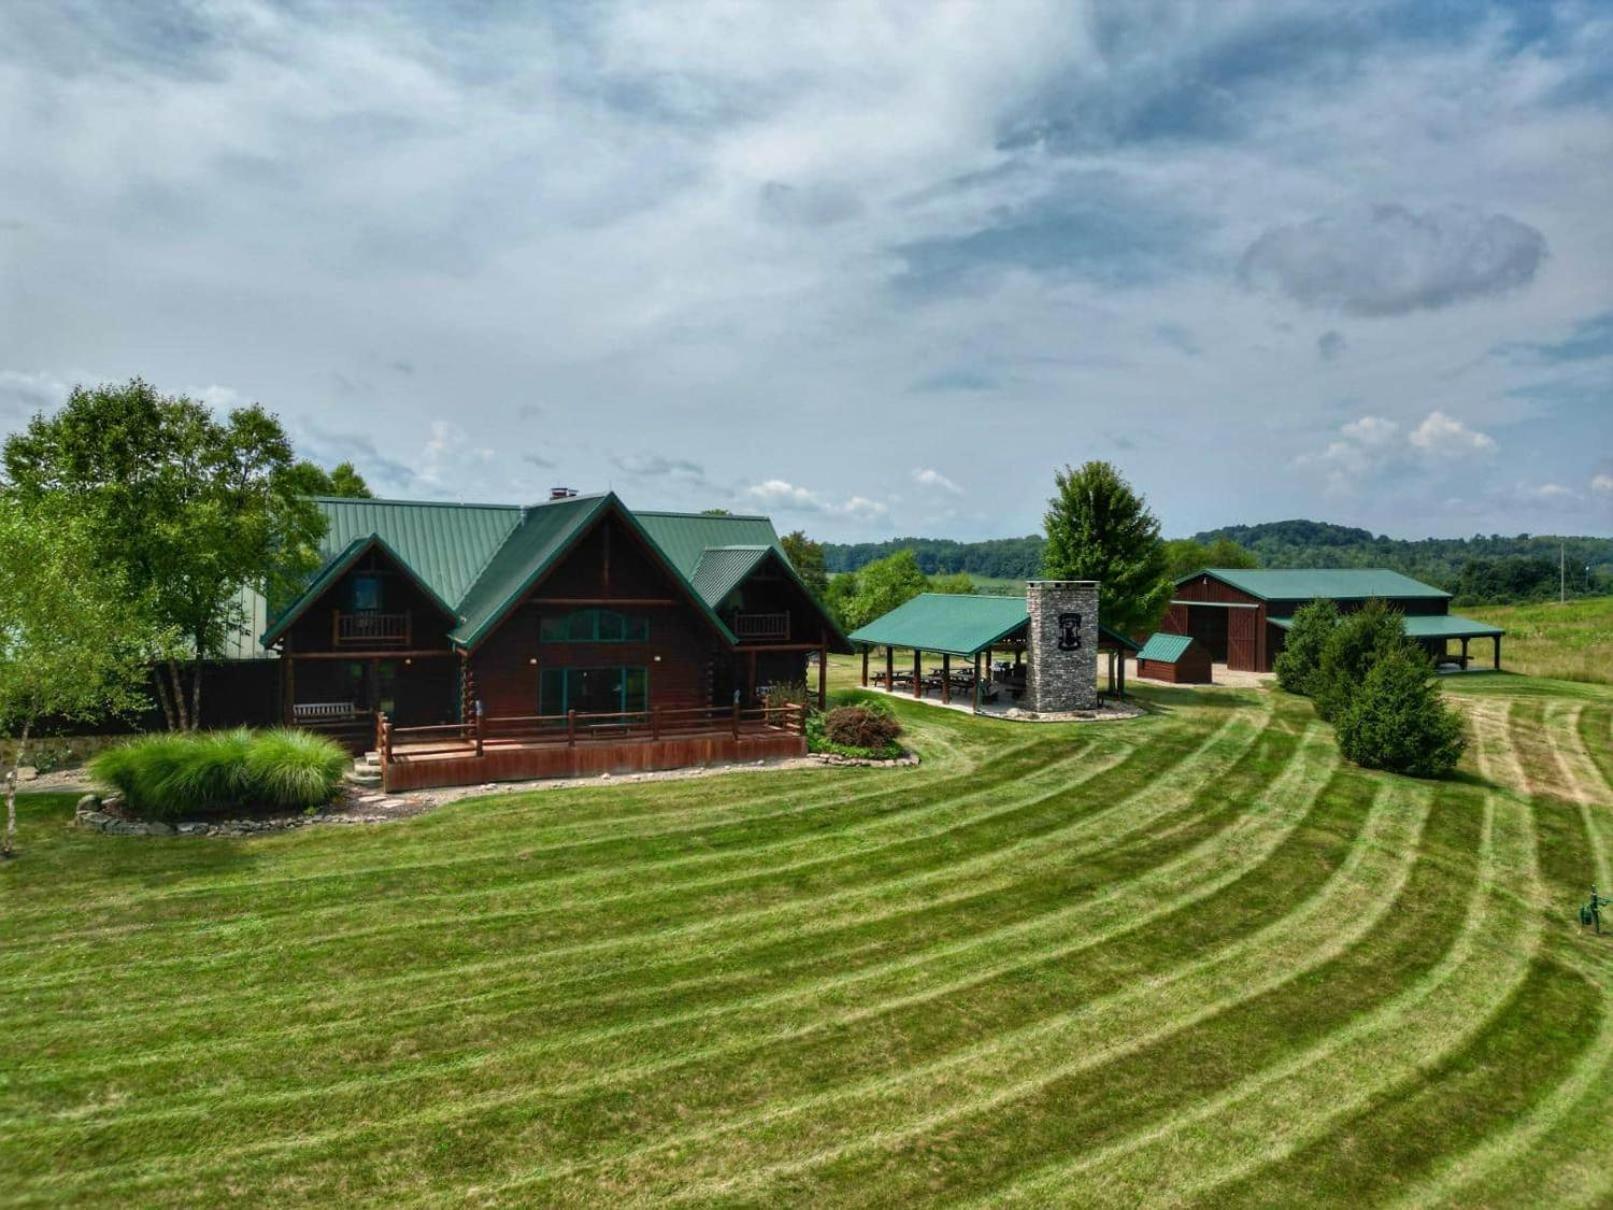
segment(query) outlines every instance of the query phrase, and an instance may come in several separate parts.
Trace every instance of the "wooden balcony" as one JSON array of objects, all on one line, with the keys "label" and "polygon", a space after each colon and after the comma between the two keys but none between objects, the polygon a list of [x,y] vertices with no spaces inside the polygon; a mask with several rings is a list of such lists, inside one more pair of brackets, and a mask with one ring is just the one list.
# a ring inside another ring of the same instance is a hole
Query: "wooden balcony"
[{"label": "wooden balcony", "polygon": [[790,639],[790,616],[788,612],[768,613],[741,613],[734,614],[732,628],[739,641],[786,641]]},{"label": "wooden balcony", "polygon": [[386,613],[375,611],[357,611],[351,612],[333,611],[333,646],[363,648],[408,648],[412,642],[412,622],[410,613]]}]

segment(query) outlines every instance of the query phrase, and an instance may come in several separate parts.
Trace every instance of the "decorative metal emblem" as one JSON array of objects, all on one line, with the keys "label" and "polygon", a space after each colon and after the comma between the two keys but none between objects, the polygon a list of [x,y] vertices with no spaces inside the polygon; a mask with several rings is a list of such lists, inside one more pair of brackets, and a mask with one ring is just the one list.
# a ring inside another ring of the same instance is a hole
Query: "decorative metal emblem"
[{"label": "decorative metal emblem", "polygon": [[1059,634],[1058,649],[1062,651],[1078,650],[1081,646],[1080,630],[1081,626],[1081,615],[1077,613],[1060,613],[1058,617]]}]

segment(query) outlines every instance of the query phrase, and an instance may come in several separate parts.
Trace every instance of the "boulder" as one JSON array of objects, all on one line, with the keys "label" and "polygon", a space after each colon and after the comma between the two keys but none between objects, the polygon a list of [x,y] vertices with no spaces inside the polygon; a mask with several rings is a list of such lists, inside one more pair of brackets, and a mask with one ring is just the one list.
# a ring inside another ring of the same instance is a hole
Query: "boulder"
[{"label": "boulder", "polygon": [[83,815],[93,812],[98,812],[100,805],[100,798],[94,794],[84,794],[77,802],[75,809],[75,815]]},{"label": "boulder", "polygon": [[79,826],[99,830],[104,830],[106,826],[114,822],[113,817],[102,812],[92,810],[75,814],[75,823]]},{"label": "boulder", "polygon": [[28,766],[20,766],[15,771],[18,782],[29,782],[37,779],[39,775],[36,767]]}]

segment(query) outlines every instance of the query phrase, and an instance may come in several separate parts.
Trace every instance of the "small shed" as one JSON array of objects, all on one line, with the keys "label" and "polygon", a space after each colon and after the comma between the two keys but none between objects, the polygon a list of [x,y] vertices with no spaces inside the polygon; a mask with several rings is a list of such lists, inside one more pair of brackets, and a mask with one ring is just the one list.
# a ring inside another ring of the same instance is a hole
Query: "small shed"
[{"label": "small shed", "polygon": [[1212,681],[1210,652],[1188,635],[1154,633],[1146,642],[1137,655],[1137,676],[1177,684],[1208,684]]}]

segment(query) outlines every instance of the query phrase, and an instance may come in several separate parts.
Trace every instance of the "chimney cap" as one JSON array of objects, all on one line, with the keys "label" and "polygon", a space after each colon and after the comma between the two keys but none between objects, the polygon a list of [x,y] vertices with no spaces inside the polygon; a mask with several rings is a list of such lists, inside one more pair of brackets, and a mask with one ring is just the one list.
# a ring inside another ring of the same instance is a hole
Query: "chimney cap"
[{"label": "chimney cap", "polygon": [[574,498],[578,495],[577,489],[563,486],[555,486],[550,489],[549,500],[558,500]]}]

